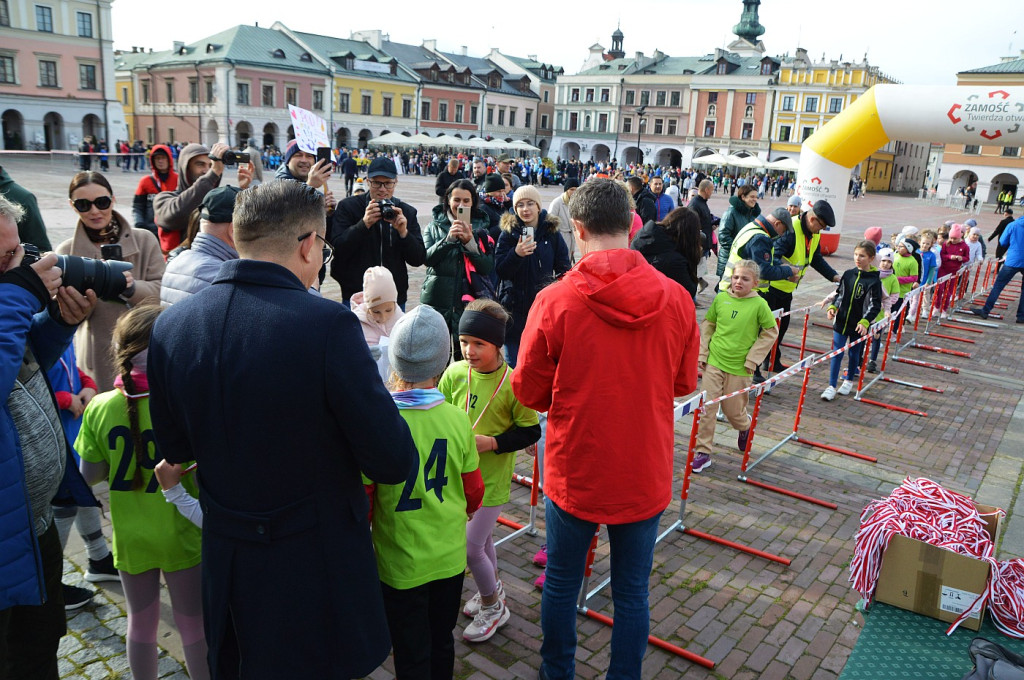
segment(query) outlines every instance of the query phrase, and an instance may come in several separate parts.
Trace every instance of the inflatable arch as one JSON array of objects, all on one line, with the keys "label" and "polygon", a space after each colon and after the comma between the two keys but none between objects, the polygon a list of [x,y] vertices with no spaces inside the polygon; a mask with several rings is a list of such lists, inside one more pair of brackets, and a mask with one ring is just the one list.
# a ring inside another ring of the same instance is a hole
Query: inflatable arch
[{"label": "inflatable arch", "polygon": [[891,140],[955,143],[997,146],[1024,146],[1024,87],[942,87],[887,85],[876,85],[868,90],[845,110],[809,137],[802,145],[796,191],[803,201],[803,210],[819,199],[828,200],[835,212],[838,228],[822,234],[821,243],[823,252],[834,252],[837,247],[842,226],[851,169]]}]

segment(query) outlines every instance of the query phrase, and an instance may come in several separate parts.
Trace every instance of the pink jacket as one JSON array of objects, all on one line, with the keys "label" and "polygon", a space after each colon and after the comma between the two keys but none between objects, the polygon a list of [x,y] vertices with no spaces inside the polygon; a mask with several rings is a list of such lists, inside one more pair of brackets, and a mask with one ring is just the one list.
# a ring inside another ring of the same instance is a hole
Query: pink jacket
[{"label": "pink jacket", "polygon": [[370,346],[378,345],[381,337],[389,337],[396,323],[404,314],[399,306],[395,303],[395,312],[389,321],[383,325],[376,322],[369,313],[368,308],[364,301],[364,293],[360,290],[351,297],[352,310],[360,321],[366,342]]}]

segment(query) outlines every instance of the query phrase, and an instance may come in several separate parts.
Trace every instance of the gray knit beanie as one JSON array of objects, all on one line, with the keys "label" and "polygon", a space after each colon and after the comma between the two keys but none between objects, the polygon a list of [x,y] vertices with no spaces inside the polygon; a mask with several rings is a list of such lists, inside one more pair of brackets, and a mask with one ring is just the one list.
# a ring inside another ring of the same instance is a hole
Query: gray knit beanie
[{"label": "gray knit beanie", "polygon": [[451,338],[447,324],[441,314],[428,306],[421,304],[400,318],[396,323],[389,337],[388,353],[391,368],[399,378],[410,383],[421,382],[441,375],[448,364],[451,354]]}]

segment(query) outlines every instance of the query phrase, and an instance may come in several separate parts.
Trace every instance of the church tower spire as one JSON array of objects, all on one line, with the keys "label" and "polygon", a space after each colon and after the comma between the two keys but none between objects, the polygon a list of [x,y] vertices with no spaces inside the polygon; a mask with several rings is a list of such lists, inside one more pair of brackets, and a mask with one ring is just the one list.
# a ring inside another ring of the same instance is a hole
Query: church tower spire
[{"label": "church tower spire", "polygon": [[758,12],[758,7],[760,4],[760,0],[743,0],[744,7],[739,24],[735,25],[733,28],[734,33],[740,38],[755,44],[758,42],[759,37],[765,33],[765,27],[759,23]]},{"label": "church tower spire", "polygon": [[609,50],[608,55],[614,59],[619,59],[624,57],[625,53],[622,48],[622,44],[624,36],[618,25],[611,37],[612,42],[611,50]]}]

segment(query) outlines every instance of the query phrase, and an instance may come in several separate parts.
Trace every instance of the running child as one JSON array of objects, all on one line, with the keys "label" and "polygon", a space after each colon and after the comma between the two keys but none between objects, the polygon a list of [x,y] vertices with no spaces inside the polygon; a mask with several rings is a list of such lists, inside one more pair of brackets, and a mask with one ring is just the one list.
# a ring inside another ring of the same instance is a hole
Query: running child
[{"label": "running child", "polygon": [[[885,248],[877,252],[879,276],[882,284],[881,310],[875,320],[876,322],[890,316],[894,311],[899,309],[899,301],[900,285],[898,279],[894,274],[893,266],[895,255],[891,249]],[[870,373],[877,373],[877,359],[879,348],[886,339],[885,334],[879,333],[877,337],[873,337],[871,346],[870,355],[866,370]]]},{"label": "running child", "polygon": [[[729,287],[715,296],[701,325],[701,341],[697,366],[703,372],[702,389],[706,391],[708,401],[748,387],[752,384],[753,370],[765,359],[778,337],[778,329],[770,306],[756,291],[761,269],[753,260],[742,260],[734,266]],[[700,421],[691,471],[698,474],[711,465],[710,453],[713,443],[719,404],[712,404]],[[721,402],[721,408],[731,426],[739,431],[737,446],[741,451],[746,449],[751,419],[747,413],[748,393],[743,393]]]},{"label": "running child", "polygon": [[392,374],[389,385],[394,400],[407,424],[420,456],[419,466],[403,485],[374,484],[364,477],[371,503],[372,537],[394,654],[395,674],[399,680],[411,678],[451,679],[454,669],[455,650],[452,632],[457,624],[466,566],[466,522],[479,508],[484,492],[474,434],[465,412],[447,401],[436,385],[450,358],[451,335],[443,315],[422,304],[396,322],[387,346]]},{"label": "running child", "polygon": [[[81,457],[81,473],[91,485],[105,479],[109,483],[114,559],[123,586],[128,613],[126,640],[128,664],[136,680],[156,680],[158,673],[157,627],[160,619],[160,577],[162,573],[171,595],[174,620],[181,636],[187,669],[191,679],[209,679],[200,590],[200,529],[186,519],[158,493],[160,486],[152,471],[162,456],[156,448],[150,419],[146,367],[150,332],[162,308],[156,305],[140,305],[119,318],[113,330],[115,390],[95,396],[85,410],[75,446]],[[199,495],[191,475],[182,482],[191,494]]]},{"label": "running child", "polygon": [[508,502],[516,452],[538,441],[540,429],[537,413],[519,403],[511,389],[511,368],[503,361],[501,349],[504,344],[508,315],[501,305],[491,300],[477,299],[468,304],[459,322],[459,340],[464,360],[454,363],[444,373],[438,386],[448,402],[462,409],[468,414],[474,430],[476,448],[480,455],[480,469],[485,488],[482,505],[467,526],[467,561],[479,592],[464,605],[463,613],[474,618],[462,635],[466,641],[477,642],[488,640],[509,618],[494,549],[493,530],[503,506]]},{"label": "running child", "polygon": [[[878,271],[872,267],[875,251],[873,242],[865,240],[858,243],[854,251],[854,268],[845,271],[841,278],[836,297],[827,310],[828,319],[833,320],[833,350],[843,347],[849,342],[857,341],[867,334],[871,325],[881,309],[882,287]],[[841,372],[843,353],[839,353],[831,359],[829,385],[820,396],[823,400],[832,401],[837,394],[848,395],[853,391],[858,377],[863,349],[863,342],[849,349],[848,377],[837,390],[836,386]]]}]

